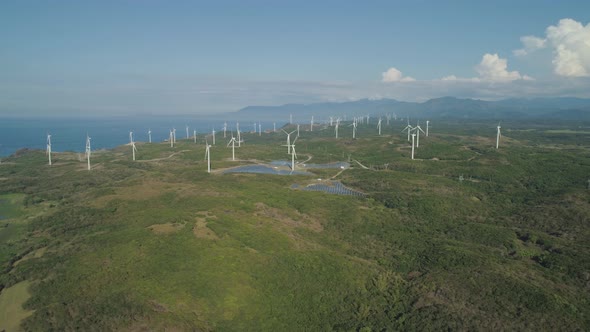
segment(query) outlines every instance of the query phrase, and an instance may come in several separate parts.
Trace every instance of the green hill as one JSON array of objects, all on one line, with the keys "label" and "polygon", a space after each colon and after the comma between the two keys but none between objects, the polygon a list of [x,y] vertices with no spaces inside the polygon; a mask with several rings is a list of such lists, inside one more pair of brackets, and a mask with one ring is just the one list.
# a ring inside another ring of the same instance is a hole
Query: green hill
[{"label": "green hill", "polygon": [[[93,153],[91,170],[73,153],[53,154],[54,166],[47,166],[44,151],[25,151],[4,160],[0,166],[0,304],[5,296],[18,296],[9,310],[22,312],[9,324],[28,331],[121,330],[317,331],[452,330],[588,330],[590,326],[590,167],[589,132],[579,129],[579,123],[557,125],[502,123],[503,137],[499,150],[495,149],[495,123],[433,123],[430,137],[421,137],[415,160],[410,160],[410,146],[401,130],[406,123],[392,122],[379,137],[374,126],[360,125],[356,141],[351,139],[351,127],[341,126],[340,139],[333,138],[333,128],[303,128],[296,143],[299,160],[317,164],[351,160],[351,169],[311,169],[312,175],[224,174],[222,169],[289,159],[284,146],[284,134],[244,134],[245,144],[236,151],[236,162],[225,142],[211,148],[213,173],[207,174],[203,138],[197,144],[182,140],[173,149],[167,144],[138,143],[138,161],[132,162],[130,146]],[[329,178],[367,195],[358,197],[292,189],[292,185],[324,183]]]}]

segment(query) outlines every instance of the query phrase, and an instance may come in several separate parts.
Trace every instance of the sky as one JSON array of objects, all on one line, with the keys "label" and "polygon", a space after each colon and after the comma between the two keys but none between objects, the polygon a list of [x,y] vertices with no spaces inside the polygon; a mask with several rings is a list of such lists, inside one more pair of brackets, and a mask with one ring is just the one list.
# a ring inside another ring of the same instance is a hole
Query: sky
[{"label": "sky", "polygon": [[196,1],[152,0],[50,1],[7,0],[0,2],[0,115],[70,115],[205,114],[234,111],[249,105],[273,105],[386,98],[408,101],[420,101],[446,96],[492,100],[515,97],[590,97],[590,1],[291,1]]}]

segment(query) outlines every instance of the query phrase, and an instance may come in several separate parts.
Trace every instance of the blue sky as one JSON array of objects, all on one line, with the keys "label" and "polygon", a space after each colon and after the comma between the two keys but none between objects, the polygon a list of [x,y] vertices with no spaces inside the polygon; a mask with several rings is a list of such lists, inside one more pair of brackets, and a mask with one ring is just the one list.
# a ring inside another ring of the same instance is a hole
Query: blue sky
[{"label": "blue sky", "polygon": [[236,110],[244,106],[353,100],[363,98],[392,98],[415,101],[444,96],[496,99],[508,97],[563,96],[590,97],[590,1],[580,1],[298,1],[139,1],[0,1],[0,113],[61,114],[210,113]]}]

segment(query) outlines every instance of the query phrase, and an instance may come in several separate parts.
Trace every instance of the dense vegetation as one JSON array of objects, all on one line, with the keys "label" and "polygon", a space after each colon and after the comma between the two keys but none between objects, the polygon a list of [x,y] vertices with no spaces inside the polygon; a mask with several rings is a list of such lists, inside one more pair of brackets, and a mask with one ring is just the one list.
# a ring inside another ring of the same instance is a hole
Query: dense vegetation
[{"label": "dense vegetation", "polygon": [[[351,140],[351,127],[341,126],[340,139],[333,139],[333,128],[304,130],[297,142],[298,159],[316,163],[351,160],[352,168],[340,173],[339,169],[314,170],[314,176],[288,176],[206,173],[203,142],[182,141],[173,149],[167,144],[138,144],[138,161],[132,163],[128,146],[93,154],[93,169],[89,172],[74,153],[54,154],[54,165],[49,167],[42,151],[21,151],[0,163],[0,257],[0,286],[4,291],[24,281],[32,285],[22,300],[29,313],[15,318],[24,330],[298,330],[378,331],[389,330],[496,330],[500,329],[590,330],[590,130],[577,123],[502,124],[504,136],[499,150],[494,149],[496,123],[434,123],[429,137],[422,137],[413,162],[406,136],[399,132],[406,124],[397,120],[378,137],[374,124],[359,126],[358,139]],[[245,134],[246,143],[235,152],[240,161],[231,162],[231,149],[220,143],[211,149],[213,170],[251,163],[287,159],[283,134],[270,133],[261,135]],[[367,194],[366,198],[293,190],[290,185],[313,183],[331,176]]]}]

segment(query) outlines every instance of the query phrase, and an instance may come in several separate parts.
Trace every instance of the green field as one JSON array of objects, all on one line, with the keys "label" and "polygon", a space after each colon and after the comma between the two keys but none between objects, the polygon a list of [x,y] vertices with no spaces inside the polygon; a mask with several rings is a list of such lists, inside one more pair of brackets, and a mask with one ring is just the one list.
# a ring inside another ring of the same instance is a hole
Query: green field
[{"label": "green field", "polygon": [[[351,139],[352,128],[343,125],[337,140],[331,127],[309,131],[303,126],[296,147],[300,162],[321,163],[351,160],[351,169],[318,169],[311,175],[222,174],[224,168],[289,159],[280,133],[244,134],[245,144],[235,152],[237,161],[231,161],[231,149],[218,137],[218,145],[211,148],[213,173],[207,174],[204,145],[182,140],[173,148],[163,143],[138,143],[138,161],[132,162],[129,146],[94,153],[92,171],[72,153],[54,153],[54,166],[46,166],[44,151],[29,151],[4,159],[0,170],[0,260],[0,315],[16,311],[9,323],[28,331],[113,330],[326,331],[443,330],[590,330],[590,146],[573,124],[501,124],[504,136],[499,150],[495,149],[495,123],[433,122],[430,137],[421,137],[415,160],[410,160],[411,148],[401,130],[406,124],[399,121],[385,127],[380,137],[374,126],[360,125],[356,141]],[[292,184],[316,184],[318,178],[332,178],[366,194],[364,198],[290,189]]]}]

